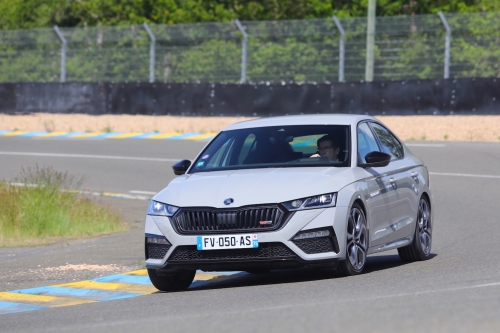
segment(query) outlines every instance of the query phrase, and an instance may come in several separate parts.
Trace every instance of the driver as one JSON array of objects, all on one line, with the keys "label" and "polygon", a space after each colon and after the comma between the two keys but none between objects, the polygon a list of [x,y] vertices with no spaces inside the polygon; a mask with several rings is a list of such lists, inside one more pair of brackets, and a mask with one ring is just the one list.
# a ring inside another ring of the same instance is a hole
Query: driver
[{"label": "driver", "polygon": [[314,154],[309,157],[326,157],[333,161],[338,161],[338,155],[340,151],[339,145],[338,145],[337,141],[333,137],[329,135],[325,135],[317,140],[318,153]]}]

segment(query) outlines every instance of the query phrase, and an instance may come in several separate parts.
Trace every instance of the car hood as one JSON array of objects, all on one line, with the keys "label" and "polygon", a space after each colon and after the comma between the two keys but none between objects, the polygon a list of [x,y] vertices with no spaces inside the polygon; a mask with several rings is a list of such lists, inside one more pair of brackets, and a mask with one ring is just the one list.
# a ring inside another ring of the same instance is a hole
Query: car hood
[{"label": "car hood", "polygon": [[[154,200],[176,206],[184,207],[188,206],[193,207],[198,206],[222,208],[237,207],[256,204],[275,203],[326,193],[335,192],[356,180],[352,168],[319,167],[308,168],[275,168],[236,170],[198,173],[177,177],[164,189],[154,196]],[[228,206],[224,205],[224,199],[232,198],[235,202]]]}]

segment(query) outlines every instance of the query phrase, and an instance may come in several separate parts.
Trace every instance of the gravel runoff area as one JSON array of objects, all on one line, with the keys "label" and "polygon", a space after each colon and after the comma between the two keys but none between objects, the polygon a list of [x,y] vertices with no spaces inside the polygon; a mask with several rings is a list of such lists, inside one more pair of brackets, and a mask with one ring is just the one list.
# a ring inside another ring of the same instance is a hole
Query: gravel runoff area
[{"label": "gravel runoff area", "polygon": [[[224,127],[235,122],[239,122],[252,119],[243,117],[192,117],[170,116],[118,115],[100,115],[35,113],[26,115],[14,115],[0,114],[0,130],[40,131],[89,132],[157,132],[164,133],[177,132],[181,133],[194,132],[206,133],[217,132]],[[500,115],[482,116],[461,116],[457,115],[441,116],[376,116],[399,136],[403,141],[449,141],[500,142]]]}]

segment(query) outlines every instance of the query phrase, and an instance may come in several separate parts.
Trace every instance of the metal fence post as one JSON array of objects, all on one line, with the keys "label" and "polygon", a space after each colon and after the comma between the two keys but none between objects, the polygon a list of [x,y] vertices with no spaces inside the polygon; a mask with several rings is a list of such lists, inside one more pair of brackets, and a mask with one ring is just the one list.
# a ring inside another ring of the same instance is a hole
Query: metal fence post
[{"label": "metal fence post", "polygon": [[345,54],[344,39],[345,33],[343,28],[340,22],[336,16],[334,14],[333,19],[340,33],[339,50],[339,82],[344,82],[344,72]]},{"label": "metal fence post", "polygon": [[154,35],[150,29],[147,23],[143,23],[143,25],[150,38],[150,59],[149,78],[149,82],[151,83],[155,82],[155,49],[156,39]]},{"label": "metal fence post", "polygon": [[55,32],[60,40],[62,44],[61,51],[61,65],[60,78],[60,82],[64,83],[66,80],[66,48],[67,44],[66,40],[63,35],[59,29],[57,25],[56,24],[53,28]]},{"label": "metal fence post", "polygon": [[376,0],[369,0],[368,3],[367,29],[366,55],[365,80],[365,81],[369,82],[373,81],[374,71],[374,58],[375,36],[376,4]]},{"label": "metal fence post", "polygon": [[449,78],[450,57],[451,30],[443,13],[440,11],[438,14],[446,30],[445,45],[445,51],[444,72],[444,78],[447,79]]},{"label": "metal fence post", "polygon": [[238,29],[242,35],[243,37],[242,44],[241,75],[241,83],[245,83],[246,81],[247,61],[247,50],[248,36],[243,27],[238,19],[235,19],[235,23]]}]

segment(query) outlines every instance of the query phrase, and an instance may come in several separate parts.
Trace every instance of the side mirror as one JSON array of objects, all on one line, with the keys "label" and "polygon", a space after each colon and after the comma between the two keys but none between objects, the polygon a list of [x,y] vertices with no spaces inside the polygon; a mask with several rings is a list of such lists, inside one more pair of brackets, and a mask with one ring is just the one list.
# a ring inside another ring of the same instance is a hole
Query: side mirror
[{"label": "side mirror", "polygon": [[363,168],[376,167],[384,167],[388,165],[390,163],[391,157],[389,154],[377,151],[372,151],[365,156],[365,159],[366,163],[358,163],[358,166]]},{"label": "side mirror", "polygon": [[191,161],[187,160],[181,160],[173,165],[172,168],[174,172],[175,175],[181,175],[185,174],[185,173],[191,164]]}]

